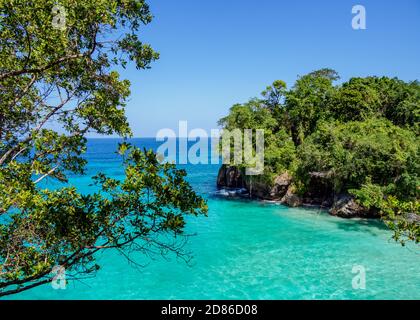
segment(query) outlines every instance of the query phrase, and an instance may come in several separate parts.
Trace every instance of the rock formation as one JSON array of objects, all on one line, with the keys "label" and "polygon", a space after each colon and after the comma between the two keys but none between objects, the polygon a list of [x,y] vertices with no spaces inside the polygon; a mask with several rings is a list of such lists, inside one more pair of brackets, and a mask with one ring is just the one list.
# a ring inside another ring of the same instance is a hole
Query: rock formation
[{"label": "rock formation", "polygon": [[368,218],[378,218],[378,213],[372,210],[368,210],[357,203],[352,195],[344,194],[334,196],[333,188],[330,182],[331,172],[314,172],[310,174],[310,181],[308,190],[302,197],[297,194],[293,183],[293,178],[289,173],[285,172],[275,177],[271,183],[263,180],[260,176],[244,176],[240,169],[236,167],[223,165],[218,172],[217,183],[218,188],[235,189],[246,189],[245,194],[250,197],[257,199],[277,201],[284,204],[292,207],[296,207],[304,205],[318,205],[323,207],[330,208],[329,213],[332,215],[344,218],[353,218],[357,217]]}]

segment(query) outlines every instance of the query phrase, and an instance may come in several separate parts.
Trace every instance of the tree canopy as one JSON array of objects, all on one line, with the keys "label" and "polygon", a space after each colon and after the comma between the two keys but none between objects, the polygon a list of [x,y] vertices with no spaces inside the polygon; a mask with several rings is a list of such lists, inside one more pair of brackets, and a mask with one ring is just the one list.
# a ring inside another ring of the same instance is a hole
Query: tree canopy
[{"label": "tree canopy", "polygon": [[[21,0],[0,0],[0,266],[0,296],[22,291],[51,281],[53,266],[65,266],[68,280],[98,270],[94,255],[97,251],[112,248],[122,251],[127,256],[134,249],[148,254],[173,252],[181,256],[185,254],[174,236],[182,233],[185,223],[185,216],[205,214],[207,210],[206,202],[193,191],[185,179],[185,172],[169,164],[160,164],[152,152],[140,150],[126,143],[120,145],[119,151],[123,160],[126,176],[122,182],[100,174],[94,178],[98,191],[88,195],[79,193],[76,188],[68,184],[68,174],[84,174],[86,161],[83,155],[87,148],[85,135],[89,132],[106,135],[116,134],[126,138],[132,135],[123,108],[130,93],[130,83],[120,78],[117,69],[131,66],[145,70],[159,56],[150,46],[139,39],[139,31],[153,19],[148,6],[144,0],[62,0],[58,10],[54,0],[25,1]],[[51,179],[65,184],[53,189],[47,189],[42,182],[46,179]]]},{"label": "tree canopy", "polygon": [[420,85],[418,81],[405,82],[396,78],[380,77],[353,78],[340,84],[334,83],[340,79],[336,71],[329,69],[321,69],[300,77],[288,91],[284,82],[277,80],[263,92],[261,97],[232,107],[229,115],[219,121],[223,128],[260,129],[265,130],[265,171],[262,180],[270,181],[285,171],[292,175],[296,191],[303,195],[309,190],[312,173],[321,173],[332,192],[353,195],[359,203],[369,209],[378,211],[383,219],[395,232],[394,238],[404,243],[407,239],[419,242],[420,238],[418,193],[420,188],[419,168]]}]

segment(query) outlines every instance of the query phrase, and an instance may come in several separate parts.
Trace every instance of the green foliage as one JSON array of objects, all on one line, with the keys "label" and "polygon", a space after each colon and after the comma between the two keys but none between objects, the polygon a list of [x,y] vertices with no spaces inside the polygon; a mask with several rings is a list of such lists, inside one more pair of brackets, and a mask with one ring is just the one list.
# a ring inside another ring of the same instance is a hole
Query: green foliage
[{"label": "green foliage", "polygon": [[287,86],[285,82],[281,80],[277,80],[273,82],[272,86],[268,86],[261,94],[264,98],[265,105],[268,109],[272,113],[274,117],[281,117],[281,108],[284,101]]},{"label": "green foliage", "polygon": [[286,121],[288,120],[288,126],[294,142],[297,145],[301,144],[306,137],[315,130],[318,121],[326,118],[329,112],[328,107],[331,97],[334,93],[333,81],[337,80],[338,76],[335,71],[328,69],[321,69],[321,70],[313,72],[299,78],[293,88],[286,95],[286,102],[285,106],[286,114]]},{"label": "green foliage", "polygon": [[153,19],[145,0],[60,0],[59,4],[66,9],[66,28],[55,28],[52,24],[54,16],[53,7],[58,3],[53,0],[24,1],[20,0],[0,0],[0,248],[0,296],[26,290],[51,281],[51,269],[58,264],[65,267],[69,279],[96,271],[95,252],[113,247],[127,255],[135,249],[148,254],[173,252],[181,257],[185,254],[174,236],[182,234],[186,215],[206,214],[207,209],[205,201],[194,192],[185,180],[185,172],[168,164],[160,165],[152,152],[143,152],[125,143],[120,146],[119,153],[123,156],[126,176],[122,182],[100,174],[94,179],[98,191],[92,194],[82,195],[74,187],[58,185],[55,189],[46,189],[41,182],[49,178],[66,184],[68,174],[83,174],[86,163],[82,155],[86,150],[86,133],[111,134],[129,137],[131,133],[124,111],[126,101],[130,94],[130,82],[121,79],[115,68],[125,68],[130,62],[138,69],[147,69],[159,55],[139,39],[138,30]]},{"label": "green foliage", "polygon": [[[284,129],[278,130],[278,123],[273,115],[274,109],[269,108],[266,100],[253,99],[245,104],[238,104],[233,106],[230,110],[230,114],[226,117],[221,119],[218,123],[226,130],[232,131],[236,129],[240,129],[242,135],[244,129],[260,129],[264,130],[265,148],[265,170],[264,174],[270,179],[275,173],[292,168],[295,161],[295,147],[292,140]],[[255,140],[253,146],[255,151]],[[245,163],[244,167],[248,165]],[[267,90],[272,90],[268,88]]]},{"label": "green foliage", "polygon": [[387,186],[383,187],[372,183],[369,181],[359,189],[355,190],[349,190],[350,193],[354,195],[360,204],[367,208],[378,210],[386,224],[395,232],[393,238],[405,245],[407,240],[412,241],[416,243],[420,243],[420,226],[419,222],[420,212],[420,202],[414,198],[412,201],[404,200],[400,200],[393,195],[392,194],[392,187]]},{"label": "green foliage", "polygon": [[393,196],[388,196],[381,206],[381,211],[385,222],[394,232],[393,238],[398,241],[403,245],[405,245],[406,241],[413,241],[418,244],[420,241],[420,222],[418,218],[420,215],[420,204],[418,200],[414,201],[402,201]]},{"label": "green foliage", "polygon": [[418,150],[418,140],[413,132],[396,126],[385,119],[372,118],[365,121],[355,121],[344,123],[335,123],[323,122],[319,124],[317,131],[307,138],[299,148],[298,153],[300,161],[299,171],[304,176],[311,172],[331,172],[336,192],[341,192],[351,188],[360,186],[365,183],[367,178],[371,177],[372,181],[380,185],[386,185],[390,183],[397,183],[403,173],[415,173],[414,163]]},{"label": "green foliage", "polygon": [[244,104],[237,104],[232,107],[228,116],[223,118],[219,121],[219,125],[223,126],[227,130],[255,128],[257,127],[271,132],[277,124],[270,111],[266,107],[265,105],[262,105],[258,99],[254,99]]},{"label": "green foliage", "polygon": [[350,189],[349,192],[355,196],[360,204],[366,208],[371,209],[371,208],[380,210],[385,197],[384,191],[384,187],[377,185],[372,183],[370,178],[368,178],[365,184],[364,184],[358,189]]},{"label": "green foliage", "polygon": [[353,78],[339,87],[331,103],[331,110],[334,118],[343,121],[363,120],[372,117],[385,117],[390,120],[396,125],[413,129],[417,129],[418,134],[418,125],[420,121],[420,107],[419,103],[420,99],[420,86],[417,81],[406,83],[395,78],[388,78],[368,77],[366,78]]},{"label": "green foliage", "polygon": [[333,85],[339,78],[336,72],[330,69],[321,69],[300,77],[290,90],[286,90],[286,83],[277,80],[263,92],[261,99],[254,99],[247,103],[233,106],[229,115],[221,120],[220,124],[226,129],[263,129],[265,133],[265,170],[263,180],[269,180],[286,171],[293,175],[296,192],[303,194],[310,188],[313,174],[323,177],[323,183],[329,184],[328,190],[338,193],[351,193],[362,206],[380,211],[383,219],[395,232],[395,239],[402,242],[406,239],[418,241],[418,232],[419,220],[406,218],[418,215],[418,199],[420,163],[419,158],[420,87],[419,81],[406,82],[393,78],[381,77],[353,78],[339,85]]},{"label": "green foliage", "polygon": [[69,275],[94,273],[97,269],[94,257],[94,253],[100,250],[113,248],[127,252],[135,250],[151,254],[154,250],[171,251],[182,254],[180,248],[175,247],[171,240],[162,236],[182,234],[185,223],[185,215],[197,215],[206,213],[207,209],[205,201],[193,191],[185,179],[186,173],[182,170],[177,170],[173,164],[159,164],[153,151],[143,152],[126,144],[124,165],[126,178],[122,181],[110,178],[101,173],[93,178],[100,191],[94,194],[80,195],[74,187],[67,187],[56,190],[34,189],[24,193],[20,192],[14,195],[2,192],[2,204],[8,201],[9,205],[2,218],[10,222],[1,225],[0,242],[0,255],[2,259],[2,275],[0,283],[0,294],[7,293],[11,286],[16,285],[16,289],[23,289],[18,284],[24,284],[27,279],[45,279],[55,265],[59,264],[64,267]]}]

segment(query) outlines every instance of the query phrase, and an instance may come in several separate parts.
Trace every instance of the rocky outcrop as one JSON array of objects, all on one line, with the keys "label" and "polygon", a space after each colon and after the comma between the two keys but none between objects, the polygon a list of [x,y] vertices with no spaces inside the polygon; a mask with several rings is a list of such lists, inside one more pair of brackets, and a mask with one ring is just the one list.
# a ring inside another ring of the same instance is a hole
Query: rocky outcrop
[{"label": "rocky outcrop", "polygon": [[274,186],[272,191],[275,195],[279,197],[283,197],[287,192],[292,182],[292,176],[288,173],[286,172],[276,177],[274,181]]},{"label": "rocky outcrop", "polygon": [[241,170],[236,167],[223,165],[219,170],[217,180],[217,187],[220,188],[242,188],[246,185],[245,184],[243,177],[240,171]]},{"label": "rocky outcrop", "polygon": [[272,192],[271,191],[272,189],[269,184],[263,181],[258,180],[258,178],[252,177],[251,177],[246,186],[247,189],[251,197],[254,198],[268,200],[275,200],[275,198]]},{"label": "rocky outcrop", "polygon": [[[296,207],[304,205],[320,206],[326,208],[331,208],[328,212],[332,215],[344,218],[353,218],[357,217],[366,218],[379,218],[378,213],[373,210],[369,210],[358,204],[352,196],[347,194],[343,194],[333,197],[333,189],[330,182],[331,172],[314,172],[310,174],[311,178],[307,192],[303,196],[299,196],[296,192],[292,176],[286,172],[279,175],[271,182],[266,180],[261,176],[244,176],[240,169],[233,166],[229,166],[223,165],[219,171],[217,179],[217,185],[219,188],[234,189],[239,189],[244,196],[252,198],[275,201],[279,202],[292,207]],[[413,216],[412,219],[417,221],[418,216]],[[235,191],[226,190],[228,194]],[[234,195],[238,196],[237,191]]]},{"label": "rocky outcrop", "polygon": [[220,188],[229,188],[227,189],[243,188],[247,189],[251,197],[266,200],[279,200],[284,197],[292,181],[292,177],[286,172],[276,177],[272,183],[265,181],[259,176],[250,176],[246,179],[241,171],[237,167],[223,165],[219,170],[217,181],[217,187]]},{"label": "rocky outcrop", "polygon": [[333,193],[332,173],[330,170],[325,172],[313,172],[309,173],[310,180],[307,186],[307,189],[303,197],[303,202],[306,204],[315,205],[319,205],[325,207],[330,207],[333,203]]},{"label": "rocky outcrop", "polygon": [[247,188],[250,193],[252,197],[268,200],[276,200],[280,201],[283,198],[292,182],[292,177],[286,172],[276,177],[272,183],[267,182],[254,177],[251,177],[247,184]]},{"label": "rocky outcrop", "polygon": [[294,187],[293,186],[289,186],[286,193],[281,200],[281,202],[291,207],[297,207],[302,205],[302,198],[297,195],[294,191]]},{"label": "rocky outcrop", "polygon": [[372,210],[369,210],[358,204],[352,196],[345,194],[343,195],[339,195],[335,200],[332,207],[329,211],[330,214],[336,216],[344,218],[353,218],[357,217],[368,218],[377,218],[377,213]]}]

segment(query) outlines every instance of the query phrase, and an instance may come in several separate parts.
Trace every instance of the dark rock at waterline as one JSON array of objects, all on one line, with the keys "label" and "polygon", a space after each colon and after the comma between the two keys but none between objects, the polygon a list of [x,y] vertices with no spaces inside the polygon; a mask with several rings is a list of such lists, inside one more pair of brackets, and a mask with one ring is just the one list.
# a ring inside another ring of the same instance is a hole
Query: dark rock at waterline
[{"label": "dark rock at waterline", "polygon": [[270,194],[270,186],[265,182],[257,180],[258,178],[253,177],[255,178],[253,180],[251,177],[252,181],[248,181],[246,187],[252,198],[262,199],[267,200],[274,200],[272,196]]},{"label": "dark rock at waterline", "polygon": [[333,190],[332,175],[333,174],[329,171],[325,172],[313,172],[309,173],[310,179],[304,197],[304,202],[311,204],[324,206],[329,207],[333,204],[334,200],[332,195],[334,194]]},{"label": "dark rock at waterline", "polygon": [[367,218],[377,218],[378,214],[373,210],[369,210],[358,204],[353,197],[347,194],[343,194],[336,197],[332,207],[329,212],[331,215],[340,217],[345,218],[354,218],[358,217]]},{"label": "dark rock at waterline", "polygon": [[289,187],[286,193],[281,200],[281,202],[291,207],[297,207],[302,205],[303,203],[302,198],[295,194],[292,187]]},{"label": "dark rock at waterline", "polygon": [[217,181],[217,188],[245,188],[249,193],[251,197],[266,200],[280,200],[285,196],[293,178],[286,172],[276,177],[272,183],[267,183],[267,181],[260,180],[260,176],[250,176],[246,180],[240,169],[236,168],[237,167],[223,165],[219,170]]},{"label": "dark rock at waterline", "polygon": [[273,195],[280,198],[285,196],[292,182],[292,176],[291,176],[286,172],[274,178],[274,185],[271,191]]},{"label": "dark rock at waterline", "polygon": [[292,182],[292,177],[286,172],[282,174],[274,178],[274,179],[271,183],[263,179],[259,176],[250,176],[246,181],[245,186],[248,191],[252,197],[265,200],[276,201],[280,201],[286,194]]},{"label": "dark rock at waterline", "polygon": [[[347,194],[343,194],[333,197],[333,191],[330,180],[331,176],[329,172],[315,172],[310,174],[311,178],[307,191],[302,197],[295,193],[295,189],[292,183],[293,178],[286,172],[276,177],[273,182],[265,181],[259,176],[253,176],[245,177],[241,171],[237,167],[223,165],[218,172],[217,183],[218,188],[237,189],[243,189],[248,192],[242,192],[241,196],[246,195],[247,197],[265,200],[279,201],[279,202],[292,207],[296,207],[304,205],[315,205],[330,208],[329,213],[332,215],[344,218],[354,218],[358,217],[365,218],[378,218],[379,216],[375,210],[369,210],[358,204],[352,196]],[[419,218],[416,214],[410,218],[417,222]],[[235,196],[238,195],[236,191]]]},{"label": "dark rock at waterline", "polygon": [[219,170],[217,180],[217,187],[220,188],[241,188],[245,186],[244,180],[241,173],[240,169],[236,167],[223,165]]}]

